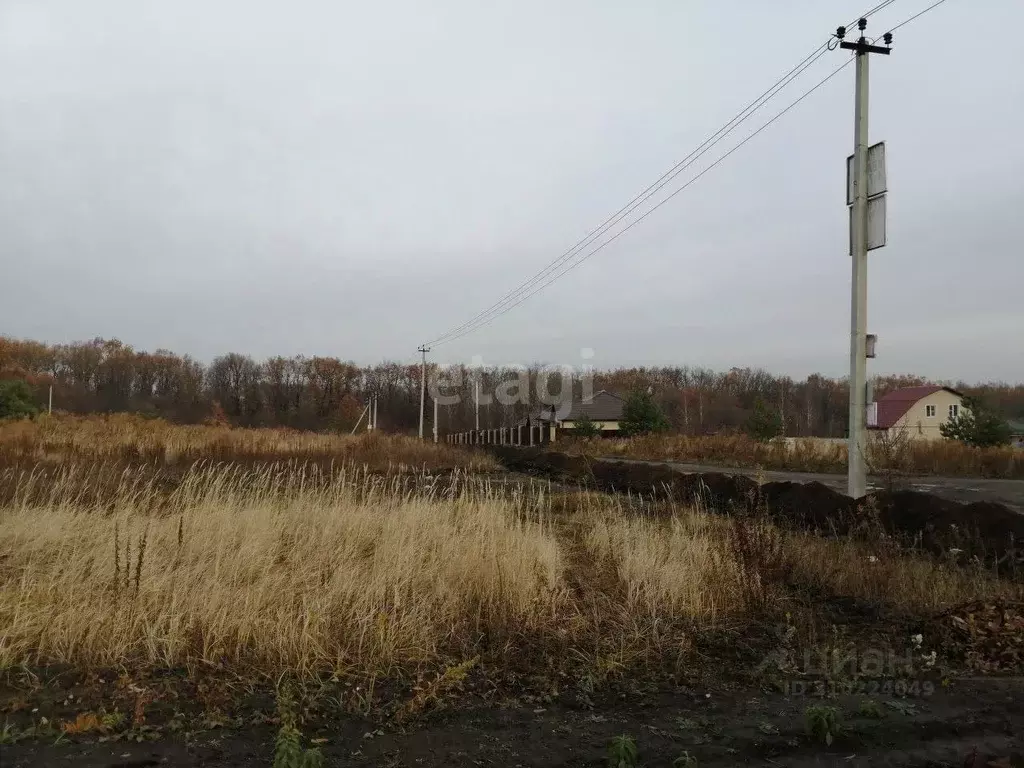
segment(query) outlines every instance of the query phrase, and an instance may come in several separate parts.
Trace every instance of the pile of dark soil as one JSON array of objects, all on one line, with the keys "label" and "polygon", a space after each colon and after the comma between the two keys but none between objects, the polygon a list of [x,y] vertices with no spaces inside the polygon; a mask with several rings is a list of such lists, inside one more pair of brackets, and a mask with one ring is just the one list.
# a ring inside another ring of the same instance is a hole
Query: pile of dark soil
[{"label": "pile of dark soil", "polygon": [[605,491],[652,495],[727,513],[763,512],[787,527],[845,536],[865,531],[883,532],[905,544],[913,545],[963,564],[978,561],[1010,576],[1024,576],[1024,517],[1008,507],[988,502],[962,504],[917,491],[880,491],[856,501],[820,483],[769,482],[761,485],[746,476],[715,473],[685,473],[666,464],[610,461],[541,450],[497,446],[492,451],[509,470],[595,487]]}]

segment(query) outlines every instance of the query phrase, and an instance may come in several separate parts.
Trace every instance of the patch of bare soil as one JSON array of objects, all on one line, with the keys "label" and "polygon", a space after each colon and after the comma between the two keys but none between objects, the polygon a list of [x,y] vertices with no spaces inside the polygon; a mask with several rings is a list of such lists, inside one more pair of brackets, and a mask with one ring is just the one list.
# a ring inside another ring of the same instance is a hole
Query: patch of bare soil
[{"label": "patch of bare soil", "polygon": [[[962,680],[919,698],[849,695],[827,700],[753,690],[724,693],[716,690],[684,689],[649,696],[635,695],[586,707],[521,701],[442,712],[400,728],[351,716],[316,720],[303,727],[304,739],[317,741],[329,766],[416,766],[422,768],[461,766],[607,766],[608,745],[614,737],[624,734],[636,740],[640,765],[648,767],[682,765],[717,766],[751,765],[804,767],[823,766],[1024,766],[1024,679]],[[83,768],[135,768],[143,766],[203,766],[207,768],[235,768],[270,765],[274,749],[275,725],[268,723],[237,728],[221,728],[182,733],[143,743],[68,737],[58,744],[39,741],[0,746],[0,763],[6,768],[65,765]],[[813,705],[836,706],[840,725],[830,745],[807,731],[807,708]],[[699,762],[681,762],[685,754]]]}]

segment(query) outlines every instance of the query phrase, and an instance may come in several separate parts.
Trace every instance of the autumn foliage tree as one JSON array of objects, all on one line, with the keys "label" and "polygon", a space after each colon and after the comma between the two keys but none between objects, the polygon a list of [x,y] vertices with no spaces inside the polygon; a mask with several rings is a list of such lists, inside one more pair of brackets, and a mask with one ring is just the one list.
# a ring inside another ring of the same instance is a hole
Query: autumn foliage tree
[{"label": "autumn foliage tree", "polygon": [[209,414],[204,418],[202,423],[207,426],[221,427],[231,425],[224,410],[219,401],[215,400],[211,402]]},{"label": "autumn foliage tree", "polygon": [[[216,401],[227,423],[244,426],[285,426],[299,429],[350,431],[370,398],[377,397],[380,427],[389,431],[415,433],[419,412],[419,366],[403,360],[362,366],[335,357],[275,356],[263,361],[233,352],[206,362],[165,350],[142,351],[113,338],[52,345],[0,336],[0,379],[20,379],[28,385],[33,403],[46,403],[48,386],[53,385],[54,408],[72,413],[139,412],[185,423],[199,423],[210,417]],[[758,399],[779,419],[787,435],[840,437],[847,433],[847,382],[814,374],[801,381],[752,368],[733,368],[722,372],[694,366],[676,366],[620,368],[595,372],[592,389],[620,393],[652,391],[643,408],[655,408],[664,419],[650,422],[690,436],[744,428]],[[445,370],[445,393],[457,396],[454,402],[439,406],[442,431],[462,431],[475,427],[474,381],[480,381],[480,393],[493,396],[503,382],[522,379],[524,397],[504,404],[495,398],[480,405],[480,428],[514,426],[538,410],[537,385],[547,377],[551,393],[570,386],[578,399],[584,388],[578,376],[550,376],[541,365],[524,369],[508,367],[469,368],[457,365]],[[950,382],[958,391],[981,396],[1005,417],[1024,419],[1024,384],[993,383],[976,386]],[[875,380],[876,394],[927,382],[916,376],[891,376]],[[432,410],[428,397],[428,421]]]}]

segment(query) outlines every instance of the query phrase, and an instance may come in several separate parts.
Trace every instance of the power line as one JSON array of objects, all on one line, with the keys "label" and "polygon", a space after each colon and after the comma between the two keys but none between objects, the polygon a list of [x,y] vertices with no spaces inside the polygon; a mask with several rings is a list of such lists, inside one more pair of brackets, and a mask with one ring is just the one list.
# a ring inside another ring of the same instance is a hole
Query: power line
[{"label": "power line", "polygon": [[473,332],[486,325],[517,306],[573,269],[578,266],[634,227],[698,180],[812,94],[852,62],[851,57],[756,130],[698,174],[664,198],[645,213],[621,230],[541,284],[504,309],[455,335],[448,337],[445,341],[452,341]]},{"label": "power line", "polygon": [[695,149],[598,226],[531,278],[505,294],[500,300],[465,323],[452,329],[430,343],[435,344],[443,343],[456,333],[499,308],[523,290],[528,289],[592,242],[647,200],[729,134],[826,52],[827,40],[773,85]]},{"label": "power line", "polygon": [[[545,279],[599,239],[604,234],[634,211],[731,133],[827,52],[832,38],[829,38],[774,84],[700,145],[596,228],[532,277],[507,293],[499,300],[464,323],[451,329],[429,343],[433,345],[443,344],[461,337],[489,322],[536,293],[532,288],[539,282],[544,281],[538,290],[554,281]],[[861,16],[865,18],[891,5],[896,0],[884,0]],[[609,240],[615,239],[659,207],[663,201]],[[800,98],[758,131],[762,130],[805,97]],[[698,178],[718,162],[693,179]],[[530,291],[523,297],[523,291]],[[596,250],[603,248],[606,242]]]},{"label": "power line", "polygon": [[918,13],[906,19],[895,26],[888,30],[890,34],[896,30],[922,16],[945,2],[947,0],[939,0]]}]

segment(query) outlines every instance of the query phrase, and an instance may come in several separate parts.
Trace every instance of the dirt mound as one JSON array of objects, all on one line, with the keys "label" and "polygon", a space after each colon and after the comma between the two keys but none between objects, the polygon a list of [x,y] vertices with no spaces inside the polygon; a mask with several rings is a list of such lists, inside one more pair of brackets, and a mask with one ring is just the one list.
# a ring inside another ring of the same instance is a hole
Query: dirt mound
[{"label": "dirt mound", "polygon": [[760,502],[771,515],[802,527],[846,533],[855,525],[854,513],[857,507],[852,499],[818,482],[800,483],[785,481],[767,483],[760,487]]},{"label": "dirt mound", "polygon": [[536,448],[526,449],[506,446],[493,448],[493,452],[508,469],[591,486],[607,491],[659,496],[721,512],[765,512],[781,525],[836,535],[883,531],[889,536],[963,564],[976,559],[1011,575],[1024,575],[1024,517],[1001,504],[983,502],[965,505],[925,493],[910,490],[877,492],[857,501],[818,482],[771,482],[760,486],[747,476],[716,473],[685,473],[666,464],[595,459],[584,456],[572,456]]},{"label": "dirt mound", "polygon": [[593,461],[590,466],[590,472],[595,482],[605,490],[627,491],[639,494],[663,493],[669,490],[677,474],[664,464],[632,464],[603,461]]},{"label": "dirt mound", "polygon": [[1004,573],[1019,572],[1023,554],[1021,548],[1024,543],[1024,517],[1005,506],[991,502],[962,504],[925,493],[906,490],[872,494],[861,502],[861,506],[876,509],[879,521],[889,533],[917,536],[921,546],[931,552],[948,555],[954,559],[966,561],[976,558],[981,561],[998,567]]}]

